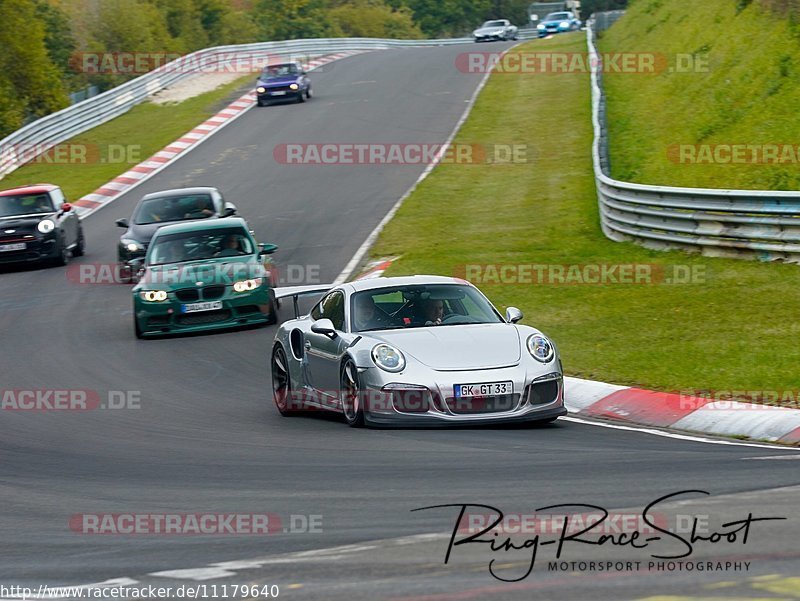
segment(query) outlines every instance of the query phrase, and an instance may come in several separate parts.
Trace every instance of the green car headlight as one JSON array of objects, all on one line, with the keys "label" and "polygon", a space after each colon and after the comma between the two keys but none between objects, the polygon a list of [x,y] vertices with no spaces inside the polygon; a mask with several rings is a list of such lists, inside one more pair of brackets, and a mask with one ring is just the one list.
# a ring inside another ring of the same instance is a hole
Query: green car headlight
[{"label": "green car headlight", "polygon": [[167,300],[168,295],[166,291],[160,290],[147,290],[143,291],[140,291],[139,294],[142,299],[149,302],[162,302]]},{"label": "green car headlight", "polygon": [[259,287],[263,283],[263,278],[256,278],[240,281],[238,281],[233,284],[233,288],[235,292],[247,292],[252,291]]}]

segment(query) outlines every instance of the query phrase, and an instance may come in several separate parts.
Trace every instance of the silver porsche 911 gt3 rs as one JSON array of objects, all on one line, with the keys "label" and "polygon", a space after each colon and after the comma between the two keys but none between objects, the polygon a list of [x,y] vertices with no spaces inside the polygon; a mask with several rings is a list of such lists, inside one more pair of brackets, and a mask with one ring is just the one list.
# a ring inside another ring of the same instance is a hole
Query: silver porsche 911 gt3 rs
[{"label": "silver porsche 911 gt3 rs", "polygon": [[299,294],[327,291],[309,314],[284,322],[277,332],[271,355],[273,399],[282,416],[309,410],[327,409],[342,413],[349,425],[462,425],[525,421],[547,422],[565,414],[562,367],[556,346],[537,329],[516,323],[523,317],[518,309],[509,307],[504,318],[476,287],[463,280],[435,275],[368,279],[325,288],[308,286],[275,290],[276,298],[294,296],[296,308]]}]

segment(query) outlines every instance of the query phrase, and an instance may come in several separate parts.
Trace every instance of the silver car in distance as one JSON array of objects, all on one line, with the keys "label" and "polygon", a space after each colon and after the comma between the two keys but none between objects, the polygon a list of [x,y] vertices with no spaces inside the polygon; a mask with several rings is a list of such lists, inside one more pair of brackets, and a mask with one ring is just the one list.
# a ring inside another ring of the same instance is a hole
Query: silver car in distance
[{"label": "silver car in distance", "polygon": [[[277,332],[271,355],[273,395],[276,407],[283,416],[310,410],[330,410],[342,413],[349,426],[416,426],[490,424],[527,421],[545,423],[565,415],[562,365],[555,344],[535,328],[516,323],[523,317],[517,308],[509,308],[504,318],[477,288],[464,280],[436,275],[367,279],[330,287],[308,315],[285,321]],[[303,294],[322,291],[320,287],[275,288],[276,298],[295,296]]]}]

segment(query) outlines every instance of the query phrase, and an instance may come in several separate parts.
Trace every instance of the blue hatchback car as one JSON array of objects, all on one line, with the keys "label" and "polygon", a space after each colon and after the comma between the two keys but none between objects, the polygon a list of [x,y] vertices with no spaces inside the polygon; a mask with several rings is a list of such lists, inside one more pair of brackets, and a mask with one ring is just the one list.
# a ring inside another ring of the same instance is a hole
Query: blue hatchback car
[{"label": "blue hatchback car", "polygon": [[290,100],[298,102],[304,102],[312,97],[311,83],[305,71],[298,62],[288,62],[280,64],[273,64],[266,67],[258,77],[256,91],[258,106],[266,106],[274,102]]}]

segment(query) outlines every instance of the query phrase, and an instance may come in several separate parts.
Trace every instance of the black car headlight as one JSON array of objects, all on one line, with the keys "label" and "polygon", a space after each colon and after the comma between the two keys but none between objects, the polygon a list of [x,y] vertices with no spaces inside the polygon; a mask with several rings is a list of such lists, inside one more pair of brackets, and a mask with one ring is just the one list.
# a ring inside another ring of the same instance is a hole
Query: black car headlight
[{"label": "black car headlight", "polygon": [[56,227],[55,222],[49,219],[44,219],[38,223],[37,228],[40,233],[44,234],[48,234],[54,231]]}]

